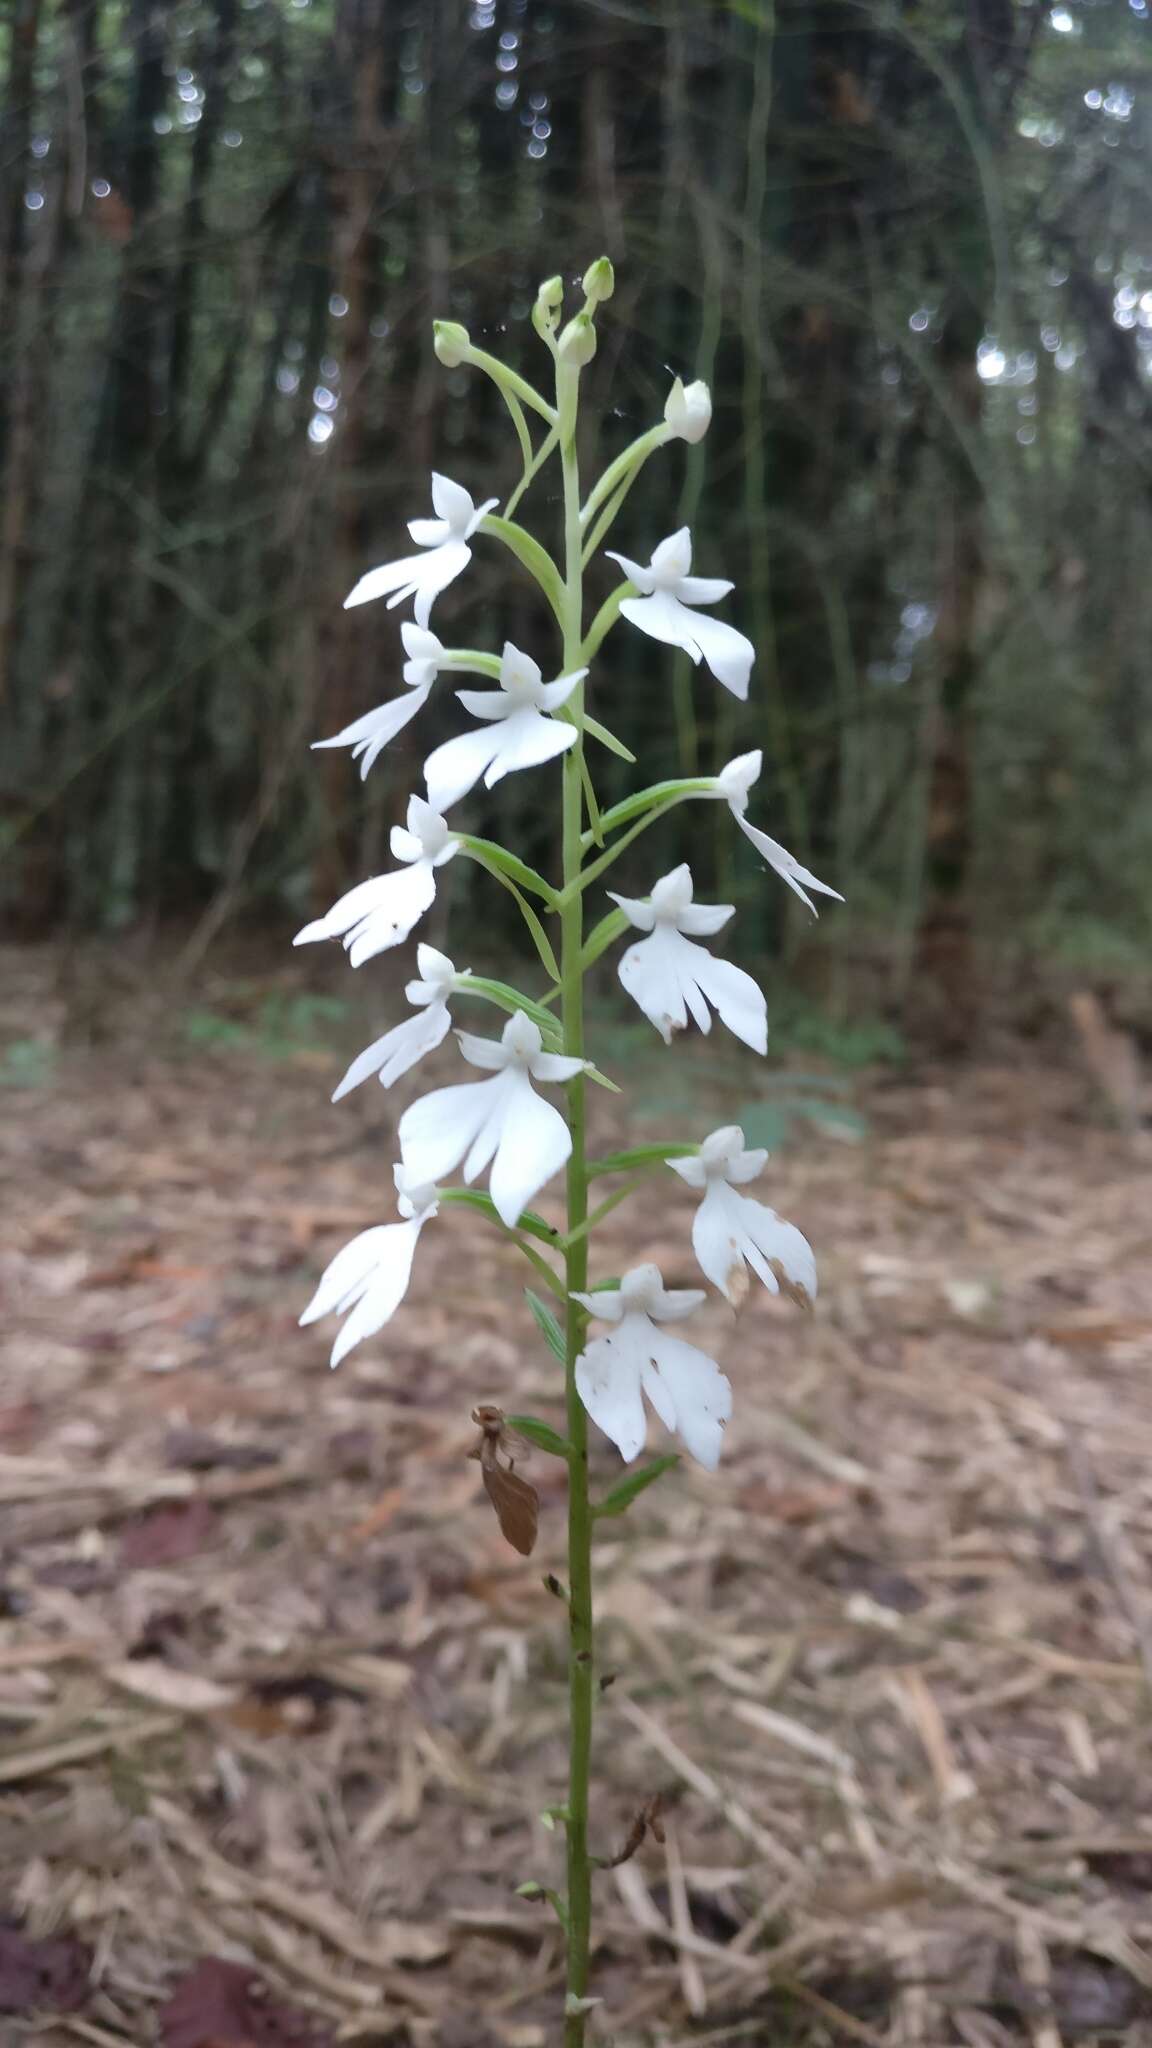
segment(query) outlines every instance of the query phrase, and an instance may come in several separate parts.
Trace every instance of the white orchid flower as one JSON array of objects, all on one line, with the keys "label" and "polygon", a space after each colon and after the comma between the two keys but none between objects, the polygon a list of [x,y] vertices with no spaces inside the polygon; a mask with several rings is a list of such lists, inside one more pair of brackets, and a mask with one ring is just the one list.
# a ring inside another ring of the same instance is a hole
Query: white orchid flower
[{"label": "white orchid flower", "polygon": [[680,438],[691,444],[699,443],[707,432],[712,419],[712,403],[708,385],[702,380],[696,380],[685,387],[680,378],[676,376],[664,406],[664,418],[672,438]]},{"label": "white orchid flower", "polygon": [[533,1080],[548,1084],[568,1081],[586,1065],[580,1059],[543,1052],[539,1028],[523,1011],[511,1015],[498,1042],[457,1032],[462,1053],[471,1065],[493,1071],[491,1080],[448,1087],[416,1100],[401,1117],[398,1136],[405,1165],[418,1182],[436,1182],[463,1162],[464,1180],[471,1183],[491,1164],[489,1190],[500,1219],[511,1229],[542,1187],[567,1162],[573,1144],[567,1123],[557,1110],[534,1093]]},{"label": "white orchid flower", "polygon": [[715,795],[728,802],[731,812],[741,831],[767,862],[807,906],[815,917],[819,914],[806,891],[806,887],[839,901],[845,901],[841,893],[822,882],[796,860],[781,844],[748,823],[745,815],[750,789],[759,777],[762,765],[762,752],[756,749],[729,762],[715,779]]},{"label": "white orchid flower", "polygon": [[417,950],[419,978],[406,983],[405,996],[417,1012],[367,1047],[351,1064],[331,1098],[334,1104],[375,1073],[386,1089],[442,1043],[452,1025],[448,1002],[460,978],[451,960],[430,945],[420,944]]},{"label": "white orchid flower", "polygon": [[628,1463],[644,1448],[647,1433],[643,1393],[667,1428],[680,1436],[690,1454],[711,1471],[716,1468],[732,1405],[731,1384],[707,1354],[656,1326],[685,1319],[706,1299],[702,1290],[665,1290],[659,1268],[648,1263],[624,1274],[618,1289],[573,1296],[597,1319],[613,1325],[606,1335],[590,1342],[575,1364],[577,1390],[591,1418],[616,1445]]},{"label": "white orchid flower", "polygon": [[755,650],[750,640],[732,626],[701,614],[692,607],[713,604],[733,590],[731,581],[691,576],[692,547],[690,529],[686,526],[659,543],[647,568],[609,550],[609,558],[617,562],[640,595],[624,599],[619,609],[627,619],[660,642],[684,649],[697,665],[702,657],[713,675],[740,700],[746,699]]},{"label": "white orchid flower", "polygon": [[748,1267],[773,1295],[782,1289],[809,1305],[818,1292],[815,1259],[807,1240],[795,1226],[779,1218],[771,1208],[736,1190],[760,1175],[768,1157],[766,1149],[745,1150],[742,1129],[734,1125],[713,1131],[701,1144],[698,1156],[666,1162],[688,1186],[704,1194],[693,1221],[692,1240],[697,1260],[705,1276],[737,1307],[749,1290]]},{"label": "white orchid flower", "polygon": [[302,1326],[333,1313],[349,1313],[331,1352],[330,1365],[335,1368],[354,1346],[374,1334],[390,1320],[408,1288],[417,1241],[423,1226],[437,1214],[438,1189],[414,1181],[401,1165],[394,1168],[401,1222],[366,1229],[342,1248],[328,1265],[308,1306],[298,1320]]},{"label": "white orchid flower", "polygon": [[434,471],[432,478],[432,501],[436,517],[408,521],[408,532],[424,553],[384,564],[364,574],[344,601],[345,610],[386,595],[390,608],[414,596],[414,617],[419,627],[428,628],[432,604],[440,593],[465,569],[471,559],[470,539],[499,500],[492,498],[477,507],[466,489]]},{"label": "white orchid flower", "polygon": [[674,1032],[686,1028],[688,1013],[705,1035],[712,1029],[709,1002],[732,1033],[762,1055],[767,1050],[766,1000],[751,976],[732,963],[717,959],[687,935],[715,935],[734,914],[734,905],[706,905],[693,903],[693,881],[686,863],[657,881],[649,899],[630,899],[608,891],[633,926],[652,935],[630,946],[619,964],[619,980],[668,1044]]},{"label": "white orchid flower", "polygon": [[436,892],[436,870],[452,859],[459,849],[459,839],[450,833],[443,817],[421,798],[414,796],[409,799],[406,827],[392,827],[389,848],[402,867],[359,883],[338,900],[324,917],[309,923],[295,935],[295,946],[329,938],[342,938],[353,967],[403,942],[432,902]]},{"label": "white orchid flower", "polygon": [[312,743],[313,751],[350,745],[354,759],[359,758],[361,779],[365,778],[381,751],[424,706],[444,660],[445,651],[437,635],[407,620],[401,627],[401,635],[407,656],[402,673],[409,692],[373,709],[330,738]]},{"label": "white orchid flower", "polygon": [[542,763],[566,751],[578,739],[577,727],[548,715],[564,704],[588,671],[582,668],[545,685],[538,664],[507,641],[503,648],[498,691],[461,690],[455,694],[472,716],[486,722],[486,727],[449,740],[434,751],[424,766],[430,802],[442,812],[466,794],[483,775],[485,786],[491,788],[508,773]]}]

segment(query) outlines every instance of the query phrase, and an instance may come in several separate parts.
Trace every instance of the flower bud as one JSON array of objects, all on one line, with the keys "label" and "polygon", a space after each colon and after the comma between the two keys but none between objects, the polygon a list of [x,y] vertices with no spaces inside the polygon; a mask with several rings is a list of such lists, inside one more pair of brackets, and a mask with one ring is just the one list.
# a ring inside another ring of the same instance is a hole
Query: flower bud
[{"label": "flower bud", "polygon": [[572,318],[562,332],[558,345],[559,360],[568,367],[581,368],[590,363],[595,355],[597,342],[595,329],[588,313],[582,312]]},{"label": "flower bud", "polygon": [[449,321],[434,321],[434,351],[440,363],[449,368],[457,368],[462,364],[470,345],[470,338],[466,329],[460,323]]},{"label": "flower bud", "polygon": [[606,302],[613,296],[615,285],[614,270],[611,260],[606,256],[602,256],[591,265],[584,275],[581,285],[590,307]]},{"label": "flower bud", "polygon": [[549,339],[555,332],[563,299],[563,280],[558,274],[540,283],[531,316],[534,329],[542,339]]},{"label": "flower bud", "polygon": [[685,387],[678,376],[672,385],[664,410],[664,418],[674,438],[681,438],[692,445],[701,441],[711,423],[712,409],[709,387],[700,379]]}]

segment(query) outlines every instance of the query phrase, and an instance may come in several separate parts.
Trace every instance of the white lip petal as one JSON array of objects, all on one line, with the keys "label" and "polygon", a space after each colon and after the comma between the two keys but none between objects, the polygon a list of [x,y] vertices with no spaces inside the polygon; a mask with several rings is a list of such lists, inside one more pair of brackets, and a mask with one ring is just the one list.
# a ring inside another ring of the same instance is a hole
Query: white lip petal
[{"label": "white lip petal", "polygon": [[807,906],[815,917],[819,914],[806,891],[809,887],[840,902],[845,900],[840,893],[821,881],[805,868],[780,844],[758,829],[750,825],[739,812],[733,811],[740,829],[768,863]]},{"label": "white lip petal", "polygon": [[409,1285],[416,1246],[424,1218],[414,1218],[385,1228],[383,1235],[387,1242],[382,1245],[375,1271],[367,1282],[357,1304],[348,1315],[333,1347],[330,1363],[335,1368],[354,1346],[376,1333],[388,1322],[403,1299]]},{"label": "white lip petal", "polygon": [[632,945],[622,957],[618,970],[620,983],[669,1045],[674,1032],[686,1028],[687,1013],[683,988],[683,965],[677,961],[675,948],[679,935],[665,927],[654,932],[651,937]]},{"label": "white lip petal", "polygon": [[800,1231],[769,1208],[720,1181],[710,1184],[693,1220],[693,1247],[702,1271],[735,1306],[747,1291],[746,1261],[771,1294],[779,1292],[779,1280],[772,1266],[778,1264],[787,1281],[810,1301],[816,1298],[817,1278],[814,1254]]},{"label": "white lip petal", "polygon": [[623,956],[618,970],[621,983],[668,1044],[674,1032],[685,1028],[689,1012],[703,1033],[710,1030],[711,1020],[707,1006],[709,1000],[728,1029],[759,1053],[766,1051],[767,1026],[765,998],[751,977],[730,962],[719,960],[670,925],[659,925],[650,937],[631,946]]},{"label": "white lip petal", "polygon": [[693,946],[694,959],[692,969],[695,984],[712,1005],[724,1025],[739,1039],[760,1055],[766,1054],[767,1033],[766,1002],[763,994],[751,976],[731,962],[716,958],[701,947]]},{"label": "white lip petal", "polygon": [[635,1459],[645,1445],[647,1430],[641,1390],[642,1349],[628,1340],[624,1327],[590,1343],[576,1363],[575,1376],[578,1393],[591,1419],[616,1446],[627,1463]]},{"label": "white lip petal", "polygon": [[355,969],[374,956],[403,942],[435,898],[434,872],[427,861],[419,861],[381,878],[382,887],[372,908],[349,933],[345,941],[351,964]]},{"label": "white lip petal", "polygon": [[693,634],[697,646],[713,676],[741,701],[747,699],[750,673],[755,659],[755,650],[751,641],[730,624],[696,612],[693,616]]},{"label": "white lip petal", "polygon": [[690,1454],[709,1471],[717,1469],[726,1425],[732,1413],[731,1383],[709,1356],[680,1338],[649,1327],[648,1357],[641,1370],[642,1385],[663,1421],[680,1436]]},{"label": "white lip petal", "polygon": [[570,1156],[572,1141],[566,1121],[557,1109],[534,1093],[525,1075],[521,1085],[509,1090],[505,1104],[500,1140],[491,1172],[490,1193],[503,1222],[512,1229],[540,1189],[560,1170]]},{"label": "white lip petal", "polygon": [[304,1326],[338,1310],[346,1300],[356,1296],[376,1265],[391,1226],[375,1226],[360,1233],[346,1244],[328,1264],[309,1303],[299,1318],[300,1325]]},{"label": "white lip petal", "polygon": [[440,811],[446,810],[456,803],[474,787],[491,763],[500,745],[499,728],[486,727],[454,737],[434,750],[425,763],[424,772],[430,799]]},{"label": "white lip petal", "polygon": [[433,1001],[376,1041],[353,1061],[332,1097],[333,1103],[341,1099],[374,1073],[378,1073],[381,1084],[387,1088],[441,1044],[450,1029],[451,1017],[447,1005],[440,1001]]},{"label": "white lip petal", "polygon": [[293,943],[297,945],[321,939],[342,937],[350,928],[373,909],[379,900],[386,898],[389,875],[381,875],[366,879],[341,896],[325,915],[305,926],[296,936]]},{"label": "white lip petal", "polygon": [[542,764],[569,750],[579,737],[576,727],[547,718],[531,708],[516,711],[500,726],[498,747],[491,759],[484,777],[486,786],[491,788],[507,774]]},{"label": "white lip petal", "polygon": [[409,694],[396,698],[368,713],[333,737],[312,743],[315,750],[351,745],[360,753],[360,776],[364,779],[382,750],[419,712],[428,699],[431,683],[409,689]]},{"label": "white lip petal", "polygon": [[411,1104],[400,1120],[398,1136],[405,1168],[414,1181],[436,1184],[456,1169],[490,1116],[492,1082],[485,1081],[458,1085],[434,1091]]},{"label": "white lip petal", "polygon": [[695,634],[695,616],[667,591],[658,590],[650,595],[626,599],[621,602],[621,613],[632,623],[655,639],[683,650],[698,664],[700,657],[700,650]]}]

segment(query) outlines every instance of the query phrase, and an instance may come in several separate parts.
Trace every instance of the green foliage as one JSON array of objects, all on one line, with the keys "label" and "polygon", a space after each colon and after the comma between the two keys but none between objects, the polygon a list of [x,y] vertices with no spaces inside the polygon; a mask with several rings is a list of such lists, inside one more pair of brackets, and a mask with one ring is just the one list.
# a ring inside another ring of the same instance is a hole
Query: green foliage
[{"label": "green foliage", "polygon": [[56,1064],[56,1051],[53,1045],[42,1039],[29,1037],[16,1040],[0,1051],[0,1087],[38,1089],[47,1086],[52,1080]]},{"label": "green foliage", "polygon": [[508,1425],[533,1446],[551,1455],[567,1460],[572,1456],[572,1448],[568,1441],[554,1429],[537,1418],[518,1414],[506,1417]]},{"label": "green foliage", "polygon": [[265,997],[249,1019],[207,1009],[192,1009],[181,1018],[180,1033],[187,1047],[198,1052],[251,1052],[270,1060],[292,1059],[301,1053],[330,1048],[333,1027],[342,1027],[350,1014],[350,1004],[340,998],[303,992],[288,994],[278,992]]},{"label": "green foliage", "polygon": [[532,1315],[553,1355],[563,1364],[566,1356],[565,1337],[556,1317],[541,1299],[531,1289],[525,1288],[525,1297]]},{"label": "green foliage", "polygon": [[623,1514],[637,1497],[680,1463],[679,1457],[674,1453],[653,1460],[617,1484],[594,1509],[595,1519],[612,1518]]}]

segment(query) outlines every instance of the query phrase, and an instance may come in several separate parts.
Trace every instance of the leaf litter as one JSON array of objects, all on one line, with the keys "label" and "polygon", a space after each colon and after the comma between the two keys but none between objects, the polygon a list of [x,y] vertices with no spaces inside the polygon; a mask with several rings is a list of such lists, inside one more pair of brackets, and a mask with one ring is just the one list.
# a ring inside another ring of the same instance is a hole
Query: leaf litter
[{"label": "leaf litter", "polygon": [[[563,1606],[563,1465],[538,1458],[539,1537],[531,1565],[509,1550],[468,1453],[470,1411],[485,1403],[564,1427],[556,1365],[522,1301],[515,1255],[462,1213],[422,1265],[412,1314],[333,1374],[295,1320],[331,1250],[377,1216],[387,1178],[390,1097],[337,1146],[317,1060],[262,1062],[257,1040],[195,1056],[129,1017],[94,1048],[63,1051],[48,1085],[12,1096],[0,1135],[4,1187],[0,1528],[7,1617],[1,1642],[0,2007],[49,2040],[201,2047],[195,2032],[245,2048],[333,2042],[545,2048],[554,2040],[563,1961],[552,1917],[515,1887],[555,1878],[558,1828],[540,1817],[563,1793]],[[597,2027],[641,2048],[712,2038],[1052,2044],[1152,2026],[1152,1795],[1146,1642],[1152,1638],[1152,1193],[1145,1154],[1106,1122],[1077,1069],[1007,1049],[985,1064],[853,1084],[866,1136],[849,1148],[814,1128],[774,1162],[773,1199],[815,1242],[822,1290],[812,1318],[763,1299],[711,1312],[737,1409],[716,1478],[682,1467],[597,1531],[602,1671],[595,1847],[608,1862],[646,1810],[665,1819],[600,1885]],[[690,1207],[670,1185],[617,1213],[616,1264],[655,1260],[686,1284]],[[4,1003],[51,1006],[52,956],[11,954]],[[609,1446],[596,1446],[601,1492],[623,1477]]]}]

